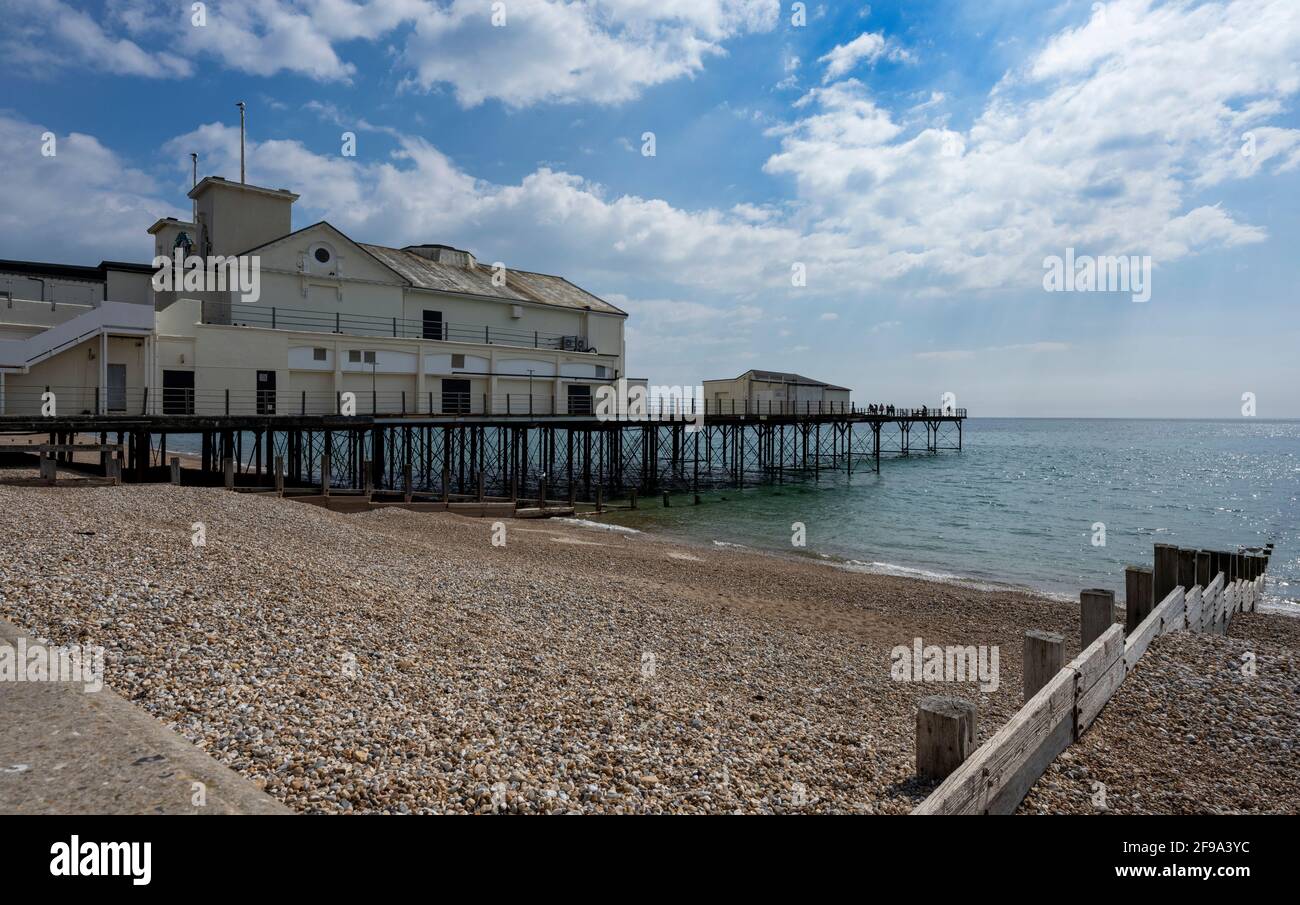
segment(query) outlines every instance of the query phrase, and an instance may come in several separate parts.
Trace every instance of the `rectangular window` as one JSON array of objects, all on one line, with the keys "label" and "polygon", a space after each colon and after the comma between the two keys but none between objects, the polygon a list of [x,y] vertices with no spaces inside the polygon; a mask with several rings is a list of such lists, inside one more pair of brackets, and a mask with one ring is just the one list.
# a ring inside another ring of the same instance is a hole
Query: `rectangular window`
[{"label": "rectangular window", "polygon": [[351,363],[357,363],[361,362],[361,350],[357,350],[353,349],[348,351],[348,361]]},{"label": "rectangular window", "polygon": [[376,352],[374,351],[368,350],[364,352],[364,363],[372,364],[376,362]]},{"label": "rectangular window", "polygon": [[327,350],[324,348],[313,348],[313,361],[327,361]]},{"label": "rectangular window", "polygon": [[451,365],[452,369],[464,369],[465,365],[465,354],[453,354],[451,357]]}]

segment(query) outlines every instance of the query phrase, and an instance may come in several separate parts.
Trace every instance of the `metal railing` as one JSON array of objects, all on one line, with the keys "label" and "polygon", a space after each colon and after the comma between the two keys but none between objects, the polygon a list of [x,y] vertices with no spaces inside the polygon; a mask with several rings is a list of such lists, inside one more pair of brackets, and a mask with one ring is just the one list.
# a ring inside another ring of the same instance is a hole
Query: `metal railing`
[{"label": "metal railing", "polygon": [[231,303],[217,305],[207,304],[202,307],[201,322],[207,324],[351,335],[509,346],[553,350],[597,353],[582,336],[508,327],[393,317],[381,317],[337,312],[332,314],[304,309]]},{"label": "metal railing", "polygon": [[2,416],[135,415],[190,416],[454,415],[500,415],[514,417],[592,416],[624,421],[691,420],[701,415],[713,417],[806,417],[827,416],[890,420],[909,419],[966,419],[966,408],[888,408],[882,412],[848,402],[750,402],[730,400],[652,399],[644,405],[615,408],[602,404],[596,395],[567,397],[533,393],[480,393],[431,390],[423,392],[378,389],[345,391],[192,389],[171,387],[110,389],[101,397],[101,388],[76,386],[8,387],[4,390]]}]

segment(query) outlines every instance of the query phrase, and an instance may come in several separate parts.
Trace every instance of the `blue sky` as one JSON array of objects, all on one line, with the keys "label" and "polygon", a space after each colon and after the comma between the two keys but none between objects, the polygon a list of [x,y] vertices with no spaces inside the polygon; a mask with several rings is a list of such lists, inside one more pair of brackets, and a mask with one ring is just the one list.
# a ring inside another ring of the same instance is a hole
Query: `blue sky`
[{"label": "blue sky", "polygon": [[[0,107],[0,151],[8,209],[0,212],[0,256],[81,263],[149,257],[146,228],[157,216],[185,214],[191,150],[201,154],[201,173],[238,177],[238,99],[250,105],[249,180],[299,192],[295,226],[326,218],[358,240],[396,245],[445,241],[510,266],[559,273],[629,310],[629,371],[658,383],[691,383],[756,367],[794,370],[854,388],[857,399],[931,404],[950,391],[976,415],[1239,416],[1242,393],[1255,393],[1260,416],[1300,417],[1296,289],[1300,199],[1300,7],[1293,0],[1052,2],[807,3],[802,27],[794,3],[769,0],[609,0],[585,3],[504,0],[505,25],[493,26],[489,0],[230,0],[207,3],[198,27],[192,2],[0,0],[5,99]],[[1043,257],[1077,254],[1151,256],[1152,300],[1136,305],[1127,293],[1044,292]],[[342,131],[358,133],[357,157],[340,155]],[[58,155],[42,157],[40,135],[57,134]],[[644,132],[655,133],[656,156],[641,154]],[[792,265],[802,264],[807,285],[791,285]]]}]

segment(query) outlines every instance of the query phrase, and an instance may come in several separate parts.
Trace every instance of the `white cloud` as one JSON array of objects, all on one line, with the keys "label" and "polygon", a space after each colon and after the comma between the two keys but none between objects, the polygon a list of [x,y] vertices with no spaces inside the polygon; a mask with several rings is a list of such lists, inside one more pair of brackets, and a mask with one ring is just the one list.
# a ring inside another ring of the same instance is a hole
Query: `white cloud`
[{"label": "white cloud", "polygon": [[144,229],[162,216],[187,216],[188,211],[178,210],[163,199],[167,192],[150,177],[127,164],[93,137],[76,132],[56,135],[56,156],[46,157],[41,154],[43,125],[0,113],[0,159],[7,186],[4,205],[0,206],[0,242],[4,257],[92,265],[104,259],[147,260],[152,254],[152,242]]},{"label": "white cloud", "polygon": [[494,28],[492,5],[481,0],[225,0],[207,5],[205,25],[193,25],[189,5],[163,0],[114,0],[97,20],[56,0],[0,0],[6,19],[6,57],[31,75],[33,64],[62,65],[68,62],[112,73],[158,77],[191,75],[195,59],[214,58],[230,69],[263,77],[289,71],[323,82],[350,82],[357,65],[345,57],[349,41],[392,41],[403,85],[433,91],[448,85],[462,106],[473,106],[495,98],[514,108],[541,102],[592,101],[609,104],[635,98],[644,88],[700,72],[709,57],[725,54],[724,41],[744,33],[770,31],[777,22],[779,0],[512,0],[505,4],[506,26]]},{"label": "white cloud", "polygon": [[820,315],[819,320],[826,322],[838,321],[839,317],[838,313],[832,312],[825,312]]},{"label": "white cloud", "polygon": [[864,32],[852,41],[835,47],[829,52],[818,59],[827,65],[823,81],[828,82],[844,77],[862,62],[875,63],[882,55],[894,61],[909,61],[913,58],[910,53],[887,42],[881,33]]},{"label": "white cloud", "polygon": [[707,57],[723,53],[722,41],[739,34],[772,29],[780,6],[777,0],[621,0],[601,2],[552,3],[541,0],[512,0],[506,5],[507,25],[494,27],[484,5],[476,0],[454,0],[447,8],[428,11],[417,20],[414,33],[407,42],[402,60],[415,72],[409,83],[425,91],[449,84],[461,106],[471,107],[495,98],[514,108],[542,102],[592,101],[615,104],[637,96],[644,88],[701,72]]},{"label": "white cloud", "polygon": [[21,69],[25,74],[38,76],[72,64],[83,65],[113,74],[151,78],[185,77],[192,74],[193,68],[189,61],[167,50],[148,51],[127,38],[112,36],[87,13],[56,0],[0,0],[0,13],[5,21],[4,37],[0,39],[0,52],[9,66]]},{"label": "white cloud", "polygon": [[978,350],[949,350],[927,351],[914,353],[914,357],[920,360],[953,361],[970,360],[981,354],[989,354],[1004,355],[1008,353],[1058,353],[1068,351],[1071,347],[1067,343],[1052,341],[1035,342],[986,347]]}]

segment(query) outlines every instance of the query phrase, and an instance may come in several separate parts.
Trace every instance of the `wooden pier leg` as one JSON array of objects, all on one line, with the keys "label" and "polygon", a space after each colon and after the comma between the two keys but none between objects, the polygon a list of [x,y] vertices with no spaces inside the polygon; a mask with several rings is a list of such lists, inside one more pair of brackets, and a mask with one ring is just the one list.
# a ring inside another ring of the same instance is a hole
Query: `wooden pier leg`
[{"label": "wooden pier leg", "polygon": [[179,457],[173,457],[170,462],[170,480],[171,484],[180,486],[181,482],[181,461]]},{"label": "wooden pier leg", "polygon": [[669,508],[670,504],[670,499],[668,491],[664,491],[662,495],[663,505],[664,508]]},{"label": "wooden pier leg", "polygon": [[1153,570],[1135,566],[1129,566],[1125,568],[1126,588],[1126,630],[1126,635],[1131,634],[1154,608],[1153,595]]},{"label": "wooden pier leg", "polygon": [[320,469],[321,491],[322,495],[326,497],[330,496],[331,474],[331,453],[327,451],[322,453],[320,460]]},{"label": "wooden pier leg", "polygon": [[285,461],[283,456],[278,455],[274,457],[274,487],[277,494],[283,497],[285,488]]},{"label": "wooden pier leg", "polygon": [[630,489],[630,500],[629,504],[631,509],[637,509],[637,493],[635,488]]},{"label": "wooden pier leg", "polygon": [[1081,651],[1089,646],[1114,623],[1114,613],[1115,595],[1113,591],[1102,589],[1086,589],[1080,592],[1080,631]]},{"label": "wooden pier leg", "polygon": [[1023,700],[1027,702],[1064,667],[1064,638],[1058,634],[1037,630],[1030,630],[1025,633],[1023,653]]},{"label": "wooden pier leg", "polygon": [[481,470],[478,475],[476,498],[479,503],[485,502],[485,475]]},{"label": "wooden pier leg", "polygon": [[361,465],[364,495],[369,499],[374,494],[373,473],[372,461],[362,458]]},{"label": "wooden pier leg", "polygon": [[603,487],[598,485],[595,490],[595,497],[596,513],[603,513]]},{"label": "wooden pier leg", "polygon": [[225,457],[223,462],[224,476],[224,485],[226,490],[233,490],[234,486],[235,466],[233,457],[228,453]]},{"label": "wooden pier leg", "polygon": [[404,466],[404,502],[409,504],[412,500],[413,490],[413,468],[411,463],[408,458]]},{"label": "wooden pier leg", "polygon": [[975,749],[977,722],[977,707],[972,703],[959,698],[947,696],[929,696],[919,701],[916,722],[916,772],[919,778],[943,780],[963,763]]}]

